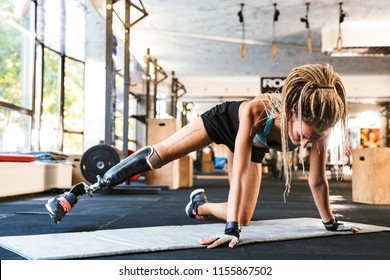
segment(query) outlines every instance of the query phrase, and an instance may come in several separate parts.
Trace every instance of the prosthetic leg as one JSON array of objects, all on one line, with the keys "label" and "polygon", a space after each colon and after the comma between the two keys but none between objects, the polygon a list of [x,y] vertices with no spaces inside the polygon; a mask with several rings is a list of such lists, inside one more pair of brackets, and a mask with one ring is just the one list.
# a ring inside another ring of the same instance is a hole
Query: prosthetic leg
[{"label": "prosthetic leg", "polygon": [[92,196],[97,191],[104,188],[115,186],[125,181],[129,178],[137,174],[154,169],[160,168],[162,165],[161,159],[152,146],[146,146],[128,157],[107,171],[103,176],[104,177],[97,176],[97,182],[91,185],[81,182],[75,185],[67,192],[49,199],[45,206],[48,211],[51,218],[57,224],[62,220],[66,213],[70,211],[77,202],[80,197],[85,194]]}]

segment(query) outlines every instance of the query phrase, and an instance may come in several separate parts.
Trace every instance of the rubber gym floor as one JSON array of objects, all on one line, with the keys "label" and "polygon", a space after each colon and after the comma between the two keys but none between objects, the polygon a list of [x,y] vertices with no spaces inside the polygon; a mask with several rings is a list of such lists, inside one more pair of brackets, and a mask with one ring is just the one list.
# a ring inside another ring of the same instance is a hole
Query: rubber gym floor
[{"label": "rubber gym floor", "polygon": [[[56,226],[45,211],[45,200],[63,191],[57,190],[51,192],[0,199],[0,236],[45,234],[139,227],[144,227],[206,223],[215,223],[219,221],[210,218],[204,221],[198,221],[187,217],[184,210],[192,190],[201,187],[205,189],[210,201],[218,202],[227,200],[228,184],[226,179],[200,179],[194,178],[194,188],[183,188],[176,190],[154,187],[144,187],[142,181],[133,183],[129,186],[97,192],[93,197],[83,197],[71,212]],[[109,256],[93,259],[118,260],[192,260],[229,260],[233,259],[248,260],[390,260],[390,231],[385,232],[361,234],[250,244],[230,249],[226,247],[214,249],[204,248]],[[262,183],[259,200],[252,220],[306,217],[319,218],[306,180],[294,180],[291,192],[285,204],[283,200],[284,181],[265,179]],[[347,180],[342,181],[330,180],[330,192],[334,213],[339,220],[390,227],[390,205],[375,205],[352,202],[352,182]],[[0,260],[18,260],[22,257],[0,247]]]}]

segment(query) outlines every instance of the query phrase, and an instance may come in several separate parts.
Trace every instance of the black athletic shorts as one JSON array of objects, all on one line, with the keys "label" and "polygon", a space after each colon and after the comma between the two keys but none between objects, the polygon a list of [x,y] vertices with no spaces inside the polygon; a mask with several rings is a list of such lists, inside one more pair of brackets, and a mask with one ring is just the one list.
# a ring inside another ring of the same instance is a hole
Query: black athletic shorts
[{"label": "black athletic shorts", "polygon": [[[235,141],[239,126],[239,118],[238,114],[240,104],[244,101],[236,101],[232,102],[226,102],[218,105],[207,111],[201,115],[206,131],[210,138],[217,144],[225,144],[234,154]],[[252,146],[251,162],[262,163],[264,156],[269,150],[268,148],[261,148]]]}]

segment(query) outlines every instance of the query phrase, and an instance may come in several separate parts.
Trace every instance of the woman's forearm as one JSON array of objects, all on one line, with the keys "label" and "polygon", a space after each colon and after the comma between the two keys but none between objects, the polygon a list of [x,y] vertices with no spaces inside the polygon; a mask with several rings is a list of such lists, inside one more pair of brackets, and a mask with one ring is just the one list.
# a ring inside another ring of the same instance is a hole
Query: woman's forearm
[{"label": "woman's forearm", "polygon": [[329,192],[329,187],[328,183],[326,179],[314,182],[309,180],[309,183],[315,204],[318,210],[321,217],[322,221],[326,222],[333,218],[333,215],[332,210],[330,205]]}]

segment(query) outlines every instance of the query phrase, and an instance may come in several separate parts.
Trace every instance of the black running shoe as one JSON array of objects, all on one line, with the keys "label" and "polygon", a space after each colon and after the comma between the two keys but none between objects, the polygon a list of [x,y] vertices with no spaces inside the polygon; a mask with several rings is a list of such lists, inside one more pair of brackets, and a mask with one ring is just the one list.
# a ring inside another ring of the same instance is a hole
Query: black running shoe
[{"label": "black running shoe", "polygon": [[62,220],[66,213],[70,211],[77,202],[78,200],[75,194],[71,192],[67,192],[67,193],[62,194],[49,199],[45,206],[48,211],[50,216],[54,222],[56,224],[57,224]]},{"label": "black running shoe", "polygon": [[190,200],[185,209],[186,214],[191,218],[202,219],[204,219],[208,217],[199,215],[197,211],[199,206],[203,205],[204,203],[208,202],[204,189],[198,189],[193,191],[190,195]]}]

